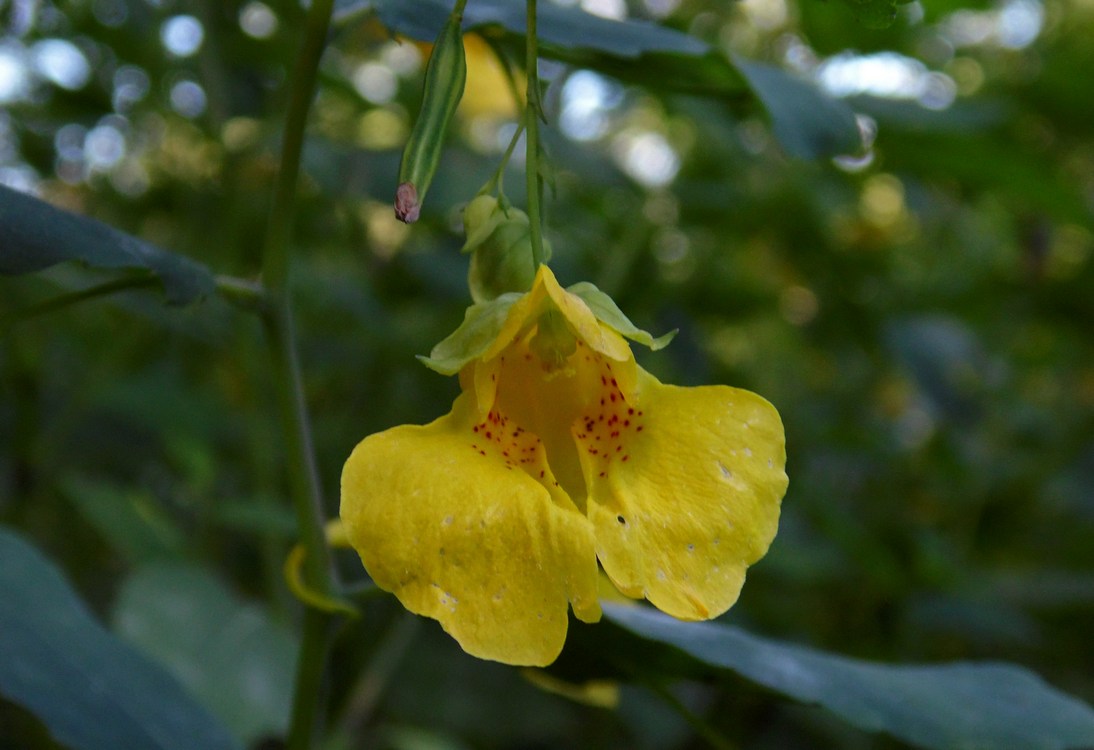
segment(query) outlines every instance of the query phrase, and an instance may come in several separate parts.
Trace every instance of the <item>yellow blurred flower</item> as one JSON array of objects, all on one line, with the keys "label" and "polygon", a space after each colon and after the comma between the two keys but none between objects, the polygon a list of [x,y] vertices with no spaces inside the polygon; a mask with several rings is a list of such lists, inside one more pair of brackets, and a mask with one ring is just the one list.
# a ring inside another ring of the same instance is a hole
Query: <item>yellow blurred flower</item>
[{"label": "yellow blurred flower", "polygon": [[436,348],[428,364],[443,372],[459,372],[462,391],[448,414],[425,426],[399,426],[366,438],[354,449],[343,470],[341,512],[350,540],[377,586],[394,593],[408,610],[434,618],[472,655],[512,664],[540,666],[553,662],[564,644],[570,607],[582,622],[599,620],[598,562],[622,594],[648,600],[664,612],[684,620],[712,619],[737,600],[748,566],[763,556],[776,533],[780,502],[787,485],[783,428],[777,411],[759,395],[725,386],[681,387],[665,385],[637,365],[624,335],[651,345],[659,343],[629,323],[607,297],[586,283],[564,290],[546,266],[538,268],[531,290],[473,306],[460,330]]},{"label": "yellow blurred flower", "polygon": [[[468,33],[463,38],[468,73],[464,93],[459,105],[459,113],[467,119],[485,118],[496,119],[515,119],[519,114],[518,103],[514,98],[506,73],[496,55],[478,34]],[[516,85],[519,91],[523,91],[525,86],[523,75],[516,73]]]}]

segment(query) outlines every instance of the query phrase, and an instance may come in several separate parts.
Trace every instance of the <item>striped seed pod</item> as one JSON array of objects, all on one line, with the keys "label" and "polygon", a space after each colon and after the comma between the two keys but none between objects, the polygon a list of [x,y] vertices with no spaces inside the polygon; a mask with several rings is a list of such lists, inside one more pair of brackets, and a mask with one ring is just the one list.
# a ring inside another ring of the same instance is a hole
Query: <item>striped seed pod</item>
[{"label": "striped seed pod", "polygon": [[462,35],[462,3],[458,3],[438,36],[426,69],[422,106],[403,153],[395,202],[396,217],[406,223],[412,223],[418,219],[422,202],[438,166],[446,132],[462,96],[466,79],[466,63]]}]

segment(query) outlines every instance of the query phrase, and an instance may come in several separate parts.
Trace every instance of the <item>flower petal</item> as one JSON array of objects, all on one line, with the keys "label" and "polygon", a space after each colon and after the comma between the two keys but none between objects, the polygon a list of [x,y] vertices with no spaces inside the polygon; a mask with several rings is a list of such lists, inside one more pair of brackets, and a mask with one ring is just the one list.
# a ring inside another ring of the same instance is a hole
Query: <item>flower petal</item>
[{"label": "flower petal", "polygon": [[479,423],[470,393],[459,396],[451,413],[425,426],[402,426],[368,437],[357,446],[343,470],[341,514],[350,539],[377,586],[394,593],[407,609],[436,619],[471,655],[512,664],[542,666],[552,662],[561,649],[567,632],[569,603],[581,620],[594,621],[601,615],[597,598],[597,569],[591,523],[555,484],[543,454],[542,444],[530,433],[507,429],[501,441],[505,421],[494,411],[487,426]]},{"label": "flower petal", "polygon": [[607,574],[625,595],[646,598],[665,613],[684,620],[711,619],[728,609],[737,599],[748,566],[764,555],[776,533],[781,499],[787,487],[783,428],[778,413],[768,402],[753,393],[724,386],[687,388],[664,385],[643,370],[639,372],[638,408],[623,405],[629,413],[615,415],[614,431],[599,442],[597,453],[581,452],[588,493],[587,508],[595,529],[598,556]]},{"label": "flower petal", "polygon": [[579,297],[564,290],[559,284],[552,271],[545,265],[540,265],[531,290],[524,295],[509,309],[508,316],[491,347],[482,354],[482,359],[489,360],[499,355],[537,318],[546,310],[549,304],[561,312],[574,335],[595,351],[617,361],[625,361],[633,356],[624,338],[606,326],[601,325],[587,304]]}]

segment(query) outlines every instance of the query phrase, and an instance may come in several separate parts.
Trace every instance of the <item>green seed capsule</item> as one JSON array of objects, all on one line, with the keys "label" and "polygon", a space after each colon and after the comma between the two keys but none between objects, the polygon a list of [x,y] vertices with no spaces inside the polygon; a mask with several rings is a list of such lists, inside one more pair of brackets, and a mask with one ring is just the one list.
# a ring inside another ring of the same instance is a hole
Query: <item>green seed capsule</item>
[{"label": "green seed capsule", "polygon": [[396,217],[407,224],[417,220],[422,202],[438,166],[447,130],[463,93],[466,77],[466,63],[462,35],[462,8],[458,11],[454,10],[437,38],[426,69],[422,106],[403,153],[395,204]]}]

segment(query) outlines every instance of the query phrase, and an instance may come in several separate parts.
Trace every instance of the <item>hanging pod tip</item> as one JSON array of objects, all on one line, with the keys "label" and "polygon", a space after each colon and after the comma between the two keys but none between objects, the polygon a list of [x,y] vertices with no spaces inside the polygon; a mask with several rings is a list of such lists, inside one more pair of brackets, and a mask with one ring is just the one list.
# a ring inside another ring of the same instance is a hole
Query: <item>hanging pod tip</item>
[{"label": "hanging pod tip", "polygon": [[418,220],[421,208],[416,187],[410,182],[403,182],[397,187],[394,205],[396,218],[404,223],[411,224]]}]

